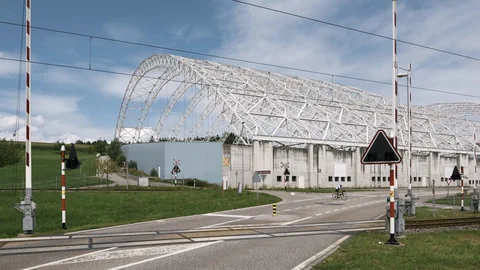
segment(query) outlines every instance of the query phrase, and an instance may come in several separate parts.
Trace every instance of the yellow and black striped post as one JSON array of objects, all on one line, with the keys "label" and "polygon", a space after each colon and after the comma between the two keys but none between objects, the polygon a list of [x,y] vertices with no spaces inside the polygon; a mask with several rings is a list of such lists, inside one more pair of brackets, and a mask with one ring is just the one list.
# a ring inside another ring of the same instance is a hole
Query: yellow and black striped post
[{"label": "yellow and black striped post", "polygon": [[272,206],[273,216],[276,216],[277,213],[276,208],[276,204],[273,204]]}]

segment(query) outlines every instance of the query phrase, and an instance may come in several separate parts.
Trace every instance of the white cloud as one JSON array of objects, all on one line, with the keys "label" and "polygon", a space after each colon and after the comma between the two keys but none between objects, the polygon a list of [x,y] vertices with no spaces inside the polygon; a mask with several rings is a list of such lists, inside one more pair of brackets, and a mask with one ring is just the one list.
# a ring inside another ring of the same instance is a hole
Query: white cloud
[{"label": "white cloud", "polygon": [[110,23],[106,23],[103,27],[104,32],[110,37],[114,39],[124,40],[129,41],[139,41],[143,36],[143,34],[141,30],[129,24],[118,23],[114,22],[108,22]]},{"label": "white cloud", "polygon": [[[16,75],[18,75],[19,67],[19,63],[17,62],[5,60],[0,59],[0,78],[3,77],[10,77]],[[0,52],[0,57],[7,58],[16,59],[20,56],[13,56],[5,52]]]},{"label": "white cloud", "polygon": [[[88,119],[82,115],[78,108],[77,104],[82,98],[75,96],[58,96],[50,94],[45,94],[37,92],[32,94],[32,105],[31,110],[32,114],[31,123],[32,140],[42,142],[64,141],[68,143],[73,142],[79,139],[84,140],[94,140],[100,137],[105,138],[111,138],[113,134],[113,129],[98,127],[93,127]],[[13,113],[16,111],[16,95],[14,92],[0,91],[0,97],[2,101],[0,104],[0,138],[11,138],[16,129],[17,116]],[[21,109],[18,119],[19,123],[19,129],[17,132],[19,140],[25,140],[25,102],[23,94],[20,101]]]},{"label": "white cloud", "polygon": [[180,25],[175,27],[170,30],[171,35],[174,40],[181,40],[185,42],[190,42],[199,40],[207,37],[211,34],[209,30],[204,28],[202,28],[195,26],[184,25]]},{"label": "white cloud", "polygon": [[[219,24],[225,26],[221,45],[210,53],[255,61],[389,82],[391,78],[392,54],[392,45],[391,41],[292,17],[240,4],[225,4],[226,11],[219,19]],[[477,27],[480,23],[480,19],[477,15],[477,0],[462,1],[462,5],[458,5],[458,1],[444,1],[440,6],[435,0],[428,0],[414,6],[408,2],[399,3],[398,14],[398,39],[404,40],[478,57],[480,53],[480,47],[474,45],[480,43],[480,36],[471,33],[478,32]],[[412,78],[413,86],[431,88],[478,95],[480,82],[477,62],[399,43],[398,48],[398,63],[405,68],[411,62],[413,67]],[[304,1],[288,0],[270,1],[250,1],[257,4],[364,30],[391,37],[391,1],[380,4],[376,1]],[[471,98],[414,90],[414,103],[421,104],[467,100],[472,101]],[[341,79],[335,77],[334,81],[348,84],[389,97],[391,96],[391,86]],[[329,81],[333,78],[307,73],[235,62],[230,62],[236,65],[248,66],[300,76]],[[375,5],[376,9],[366,8],[370,5]],[[399,84],[406,84],[405,80],[401,79]],[[223,60],[212,59],[212,61],[227,62]]]}]

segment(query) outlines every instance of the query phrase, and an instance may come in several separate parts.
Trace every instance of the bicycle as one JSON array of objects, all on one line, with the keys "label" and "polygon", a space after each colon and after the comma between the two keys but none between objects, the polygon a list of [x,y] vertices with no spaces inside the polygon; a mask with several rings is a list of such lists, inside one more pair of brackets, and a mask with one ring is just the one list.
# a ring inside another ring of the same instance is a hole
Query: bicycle
[{"label": "bicycle", "polygon": [[347,199],[347,195],[346,195],[343,190],[341,193],[337,195],[337,194],[335,191],[332,195],[332,198],[336,200],[337,199],[342,198],[340,199],[345,200]]}]

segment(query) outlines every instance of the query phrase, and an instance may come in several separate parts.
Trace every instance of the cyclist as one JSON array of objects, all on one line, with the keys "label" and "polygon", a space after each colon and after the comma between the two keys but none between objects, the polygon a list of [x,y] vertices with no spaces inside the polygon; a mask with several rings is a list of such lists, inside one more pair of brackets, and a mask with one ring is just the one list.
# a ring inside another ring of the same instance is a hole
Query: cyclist
[{"label": "cyclist", "polygon": [[337,185],[336,189],[335,187],[336,194],[337,192],[337,198],[339,196],[339,192],[342,187],[342,185],[338,184],[340,185]]}]

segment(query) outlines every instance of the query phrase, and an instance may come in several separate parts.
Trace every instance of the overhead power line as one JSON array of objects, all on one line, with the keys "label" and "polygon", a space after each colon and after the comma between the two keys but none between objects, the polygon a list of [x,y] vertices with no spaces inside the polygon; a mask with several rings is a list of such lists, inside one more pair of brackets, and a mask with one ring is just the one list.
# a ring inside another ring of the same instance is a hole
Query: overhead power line
[{"label": "overhead power line", "polygon": [[[90,71],[104,73],[122,75],[127,76],[131,76],[135,75],[133,73],[121,72],[108,70],[83,67],[70,65],[50,63],[48,62],[30,61],[30,63],[40,65],[52,66],[55,67],[72,69]],[[480,98],[480,96],[476,95],[466,94],[447,91],[435,89],[420,87],[412,87],[410,88],[420,90],[455,95],[476,98]],[[27,62],[24,60],[5,57],[0,57],[0,60],[19,62]],[[378,81],[359,78],[353,78],[358,80],[362,80],[374,83],[391,85],[389,83]],[[331,76],[341,77],[341,76],[333,74]],[[228,82],[228,80],[218,79],[219,80]],[[405,87],[408,85],[400,85],[399,86]],[[153,80],[157,78],[151,77]]]},{"label": "overhead power line", "polygon": [[[46,62],[30,61],[31,64],[43,65],[62,68],[95,72],[102,73],[127,76],[131,77],[135,75],[134,73],[122,72],[92,68],[82,67],[70,65],[50,63]],[[341,104],[358,106],[359,107],[372,108],[369,106],[355,103],[343,102],[338,102]],[[2,57],[0,57],[0,60],[12,61],[17,62],[26,62],[26,60],[17,59]],[[170,82],[177,82],[181,83],[183,82],[194,83],[198,85],[207,85],[207,84],[189,81],[171,79]],[[480,98],[480,96],[447,92],[449,94],[457,95],[461,95],[476,98]],[[235,83],[242,83],[242,82],[217,78],[216,80],[224,82]],[[440,117],[466,121],[466,119],[456,117],[452,117],[445,115],[443,115]],[[323,99],[310,99],[313,101],[329,102],[331,100]],[[141,78],[154,79],[158,79],[158,77],[145,75]],[[276,94],[277,96],[282,97],[289,97],[291,98],[296,96],[290,95],[280,94]],[[438,117],[439,115],[424,113],[420,113],[425,116],[433,116]],[[238,89],[236,88],[222,85],[222,87],[233,89]],[[440,90],[429,89],[424,91],[438,91],[443,92]],[[467,120],[470,121],[477,122],[472,120]]]},{"label": "overhead power line", "polygon": [[[304,16],[284,11],[267,7],[238,0],[231,0],[233,1],[242,4],[282,14],[299,18],[320,23],[331,26],[348,30],[364,34],[373,36],[384,39],[393,40],[393,38],[375,33],[357,29],[325,21]],[[397,42],[406,44],[418,47],[443,53],[477,61],[480,61],[480,58],[475,57],[462,54],[437,48],[416,43],[403,40],[397,39]]]},{"label": "overhead power line", "polygon": [[[328,76],[341,78],[360,81],[386,85],[391,85],[391,82],[382,81],[356,77],[342,75],[304,69],[267,63],[230,57],[222,56],[199,52],[168,47],[157,45],[129,41],[85,34],[80,33],[35,26],[30,26],[31,28],[46,31],[71,35],[108,41],[139,46],[154,48],[190,54],[222,59],[265,66],[303,72],[308,73]],[[417,87],[413,86],[410,88],[420,90],[470,97],[479,98],[479,96],[472,95],[452,92],[441,90],[422,87]],[[81,67],[72,66],[42,62],[30,62],[32,63],[75,69],[82,69],[108,73],[112,73],[111,71],[90,69],[86,69]],[[14,26],[25,27],[24,24],[2,21],[0,19],[0,24],[12,25]],[[10,58],[0,57],[0,59],[14,61],[19,60]],[[408,85],[400,85],[399,86],[405,87]],[[123,74],[117,73],[120,75],[126,75],[128,74]]]}]

